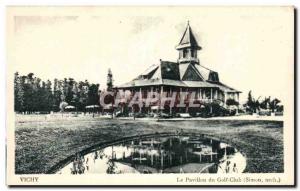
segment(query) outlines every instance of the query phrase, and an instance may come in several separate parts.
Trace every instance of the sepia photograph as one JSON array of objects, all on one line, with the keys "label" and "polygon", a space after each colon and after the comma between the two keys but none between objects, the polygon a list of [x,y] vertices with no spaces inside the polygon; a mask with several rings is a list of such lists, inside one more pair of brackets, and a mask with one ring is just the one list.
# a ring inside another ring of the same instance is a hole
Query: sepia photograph
[{"label": "sepia photograph", "polygon": [[141,185],[198,186],[259,185],[269,186],[280,185],[291,186],[295,184],[295,165],[294,72],[294,27],[295,11],[293,6],[147,6],[92,6],[36,7],[8,6],[6,15],[7,33],[7,83],[6,87],[7,101],[6,117],[7,133],[7,185]]}]

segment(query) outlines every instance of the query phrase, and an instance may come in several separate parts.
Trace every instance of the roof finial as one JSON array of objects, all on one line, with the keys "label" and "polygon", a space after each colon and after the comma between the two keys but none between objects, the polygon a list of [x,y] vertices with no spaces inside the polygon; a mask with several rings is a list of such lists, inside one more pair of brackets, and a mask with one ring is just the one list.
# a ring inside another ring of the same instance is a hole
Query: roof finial
[{"label": "roof finial", "polygon": [[196,50],[200,50],[201,47],[198,44],[193,33],[192,34],[192,30],[189,24],[189,20],[187,20],[187,25],[183,35],[179,43],[179,45],[175,48],[178,50],[188,47],[192,47],[198,49]]}]

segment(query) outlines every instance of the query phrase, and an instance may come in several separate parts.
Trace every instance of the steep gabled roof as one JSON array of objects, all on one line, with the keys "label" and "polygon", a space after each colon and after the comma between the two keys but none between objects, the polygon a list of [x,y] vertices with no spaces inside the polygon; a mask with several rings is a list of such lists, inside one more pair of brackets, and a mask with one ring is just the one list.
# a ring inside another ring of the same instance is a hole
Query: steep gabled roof
[{"label": "steep gabled roof", "polygon": [[159,68],[159,64],[154,64],[152,65],[144,71],[141,75],[145,76],[148,75],[152,72],[153,72],[153,70],[157,68],[158,66]]},{"label": "steep gabled roof", "polygon": [[180,76],[181,81],[183,77],[189,65],[190,64],[179,64]]},{"label": "steep gabled roof", "polygon": [[214,82],[219,82],[218,72],[216,72],[212,70],[201,65],[194,65],[194,66],[199,72],[203,78],[204,80]]},{"label": "steep gabled roof", "polygon": [[189,65],[186,70],[182,78],[183,81],[203,81],[203,80],[200,74],[195,67],[194,68],[192,64],[187,64]]},{"label": "steep gabled roof", "polygon": [[188,22],[187,27],[177,47],[176,48],[177,50],[188,47],[193,47],[198,49],[202,49],[201,48],[198,44],[195,37],[189,24]]}]

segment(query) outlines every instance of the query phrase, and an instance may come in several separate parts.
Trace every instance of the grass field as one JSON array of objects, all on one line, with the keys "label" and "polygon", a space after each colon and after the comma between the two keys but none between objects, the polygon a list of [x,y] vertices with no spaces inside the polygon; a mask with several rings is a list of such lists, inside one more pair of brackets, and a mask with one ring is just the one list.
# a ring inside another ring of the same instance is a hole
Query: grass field
[{"label": "grass field", "polygon": [[37,120],[23,120],[19,117],[16,122],[15,139],[16,143],[15,158],[16,167],[15,172],[19,174],[48,173],[51,168],[77,152],[81,151],[95,145],[131,136],[156,133],[169,132],[171,133],[181,129],[185,132],[190,133],[198,133],[205,134],[228,143],[235,147],[245,155],[247,159],[247,166],[245,171],[253,173],[272,172],[283,172],[283,122],[273,121],[212,120],[208,121],[164,121],[164,122],[150,121],[117,120],[85,118],[80,119],[56,120],[48,120],[44,118]]}]

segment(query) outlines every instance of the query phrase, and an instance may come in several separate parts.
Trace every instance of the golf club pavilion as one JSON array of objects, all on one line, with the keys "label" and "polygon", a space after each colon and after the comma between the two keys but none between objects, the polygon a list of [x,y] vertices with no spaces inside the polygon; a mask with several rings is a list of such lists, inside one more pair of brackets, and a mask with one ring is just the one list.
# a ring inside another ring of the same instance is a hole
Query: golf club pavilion
[{"label": "golf club pavilion", "polygon": [[[173,62],[160,60],[157,64],[151,66],[136,78],[129,82],[116,87],[114,88],[119,91],[129,91],[132,96],[139,91],[141,97],[145,99],[149,93],[154,92],[161,94],[166,93],[164,94],[171,97],[175,91],[177,94],[176,99],[188,100],[194,91],[194,101],[200,104],[199,109],[203,108],[214,103],[215,103],[224,108],[228,108],[228,100],[235,102],[236,107],[238,107],[240,91],[234,89],[222,83],[220,80],[217,72],[209,69],[201,65],[197,56],[197,52],[202,49],[198,44],[190,26],[189,22],[180,41],[176,48],[180,54],[177,62]],[[143,109],[147,112],[157,109],[172,113],[173,112],[191,112],[188,103],[185,108],[170,108],[167,103],[163,108],[160,107],[160,103],[153,103],[148,108],[140,108],[141,112]],[[177,97],[181,95],[185,95],[185,98]],[[185,92],[185,94],[181,94],[179,93]]]}]

